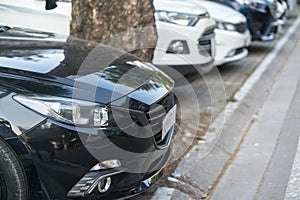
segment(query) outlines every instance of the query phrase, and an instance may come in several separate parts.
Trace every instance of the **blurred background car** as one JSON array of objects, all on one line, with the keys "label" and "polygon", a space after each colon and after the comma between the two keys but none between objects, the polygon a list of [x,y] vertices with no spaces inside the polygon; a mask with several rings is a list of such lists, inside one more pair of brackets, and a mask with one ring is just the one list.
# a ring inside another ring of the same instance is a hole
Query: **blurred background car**
[{"label": "blurred background car", "polygon": [[155,49],[153,61],[155,65],[161,66],[161,69],[164,69],[163,65],[167,65],[172,67],[184,74],[189,73],[194,70],[193,66],[202,73],[206,73],[212,70],[214,66],[213,58],[215,57],[215,33],[216,23],[210,16],[206,9],[194,2],[174,0],[154,0],[154,4],[156,12],[155,14],[158,37],[157,45]]},{"label": "blurred background car", "polygon": [[279,25],[282,26],[281,22],[278,20],[276,15],[277,11],[277,4],[275,0],[209,0],[211,1],[223,4],[232,8],[242,13],[247,19],[248,28],[252,36],[252,40],[260,40],[264,41],[275,40]]},{"label": "blurred background car", "polygon": [[212,18],[217,22],[217,28],[215,29],[216,39],[216,48],[215,65],[221,65],[230,62],[237,61],[247,56],[248,52],[247,48],[251,42],[251,36],[249,30],[247,29],[247,25],[246,18],[241,14],[233,9],[223,5],[209,1],[203,0],[193,0],[196,2],[207,10]]},{"label": "blurred background car", "polygon": [[281,19],[285,24],[285,20],[286,22],[288,15],[289,17],[290,12],[292,12],[296,6],[296,1],[294,0],[279,0],[275,1],[277,2],[277,14],[276,12],[277,19]]},{"label": "blurred background car", "polygon": [[13,26],[17,27],[34,29],[47,32],[69,35],[69,30],[71,15],[71,4],[66,2],[57,2],[58,6],[56,9],[47,11],[45,9],[45,1],[27,0],[13,0],[15,1],[0,0],[0,21],[1,25]]},{"label": "blurred background car", "polygon": [[288,15],[289,12],[288,7],[286,1],[282,0],[277,0],[276,2],[277,6],[276,17],[279,24],[280,24],[282,25],[278,27],[278,34],[281,34],[283,29],[284,24],[285,25]]}]

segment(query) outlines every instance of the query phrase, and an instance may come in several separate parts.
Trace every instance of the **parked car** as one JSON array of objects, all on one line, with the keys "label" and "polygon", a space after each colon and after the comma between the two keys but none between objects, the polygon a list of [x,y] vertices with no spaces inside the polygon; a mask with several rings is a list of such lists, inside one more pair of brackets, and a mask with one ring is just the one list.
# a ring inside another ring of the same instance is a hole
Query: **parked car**
[{"label": "parked car", "polygon": [[215,56],[215,34],[214,32],[216,24],[209,14],[206,9],[193,2],[174,0],[155,0],[154,3],[156,13],[155,13],[158,36],[157,45],[154,53],[153,64],[161,66],[166,65],[171,66],[184,74],[192,71],[194,66],[202,73],[206,73],[213,69],[214,65],[213,60]]},{"label": "parked car", "polygon": [[289,11],[288,8],[286,1],[282,0],[278,0],[276,1],[277,7],[276,16],[277,20],[280,25],[278,28],[278,31],[277,31],[279,34],[282,33],[282,28],[285,24],[288,16]]},{"label": "parked car", "polygon": [[[5,26],[0,26],[0,160],[0,199],[30,199],[34,200],[49,199],[97,198],[102,199],[124,198],[137,194],[147,189],[157,181],[161,175],[170,155],[171,147],[170,145],[174,129],[176,107],[172,91],[174,83],[167,75],[149,63],[143,63],[136,58],[110,47],[74,38],[64,38],[51,33],[41,32],[28,29],[12,28]],[[92,64],[82,69],[82,64],[90,53],[95,56],[91,59]],[[107,64],[107,60],[112,60],[112,64]],[[130,167],[137,171],[129,171]]]},{"label": "parked car", "polygon": [[277,5],[275,0],[209,0],[211,1],[223,4],[237,10],[243,14],[247,19],[248,28],[250,31],[253,40],[260,40],[264,41],[273,40],[276,38],[276,34],[280,25],[281,27],[280,21],[277,21],[276,13],[277,9]]},{"label": "parked car", "polygon": [[216,51],[215,64],[218,65],[222,65],[222,64],[239,60],[247,56],[248,52],[247,48],[251,42],[251,36],[249,31],[247,28],[247,24],[246,19],[243,15],[236,11],[223,5],[209,1],[203,0],[194,0],[202,6],[208,11],[210,15],[217,23],[217,28],[215,29],[216,39]]},{"label": "parked car", "polygon": [[42,31],[67,35],[69,34],[69,29],[71,17],[71,4],[64,2],[58,2],[58,6],[55,10],[47,11],[45,9],[45,1],[27,0],[16,0],[12,1],[0,0],[0,24],[5,25],[26,28],[36,29]]}]

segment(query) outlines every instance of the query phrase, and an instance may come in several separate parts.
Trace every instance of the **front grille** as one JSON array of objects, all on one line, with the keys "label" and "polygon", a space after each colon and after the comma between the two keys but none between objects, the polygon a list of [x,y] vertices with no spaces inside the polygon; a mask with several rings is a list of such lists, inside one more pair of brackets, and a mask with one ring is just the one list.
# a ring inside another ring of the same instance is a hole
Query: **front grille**
[{"label": "front grille", "polygon": [[261,32],[261,30],[263,27],[263,23],[259,21],[255,21],[257,22],[253,22],[252,25],[254,32]]},{"label": "front grille", "polygon": [[215,36],[215,32],[214,34],[215,27],[210,27],[212,28],[207,29],[199,39],[198,42],[198,48],[199,54],[206,56],[212,56],[212,41],[211,41]]},{"label": "front grille", "polygon": [[199,41],[199,52],[201,55],[208,56],[212,56],[212,47],[210,39],[209,41]]},{"label": "front grille", "polygon": [[206,36],[213,37],[212,35],[214,35],[214,33],[215,27],[212,27],[210,28],[204,32],[205,33],[201,36],[204,37]]},{"label": "front grille", "polygon": [[162,136],[162,124],[163,120],[166,115],[166,114],[174,105],[174,96],[171,92],[170,94],[160,101],[154,105],[152,105],[150,109],[147,113],[147,115],[148,121],[153,132],[155,141],[158,145],[164,145],[164,142]]},{"label": "front grille", "polygon": [[246,32],[247,28],[247,24],[245,23],[238,23],[240,24],[235,24],[235,28],[237,32],[242,33]]}]

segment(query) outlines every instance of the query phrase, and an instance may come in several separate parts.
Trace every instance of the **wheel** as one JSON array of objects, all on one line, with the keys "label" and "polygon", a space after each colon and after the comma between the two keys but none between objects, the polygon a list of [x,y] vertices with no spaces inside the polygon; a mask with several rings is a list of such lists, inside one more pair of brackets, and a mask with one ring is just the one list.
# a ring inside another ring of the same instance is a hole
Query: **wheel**
[{"label": "wheel", "polygon": [[27,200],[29,195],[28,191],[28,187],[27,180],[24,170],[17,156],[11,147],[1,138],[0,139],[0,199],[3,200]]}]

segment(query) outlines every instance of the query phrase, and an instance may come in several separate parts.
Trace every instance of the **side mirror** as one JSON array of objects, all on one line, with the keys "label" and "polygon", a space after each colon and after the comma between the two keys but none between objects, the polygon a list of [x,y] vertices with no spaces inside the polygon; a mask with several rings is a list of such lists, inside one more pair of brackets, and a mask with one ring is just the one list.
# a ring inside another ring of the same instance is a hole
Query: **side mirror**
[{"label": "side mirror", "polygon": [[46,0],[46,4],[45,8],[46,10],[50,10],[56,8],[57,6],[56,1],[58,0]]}]

